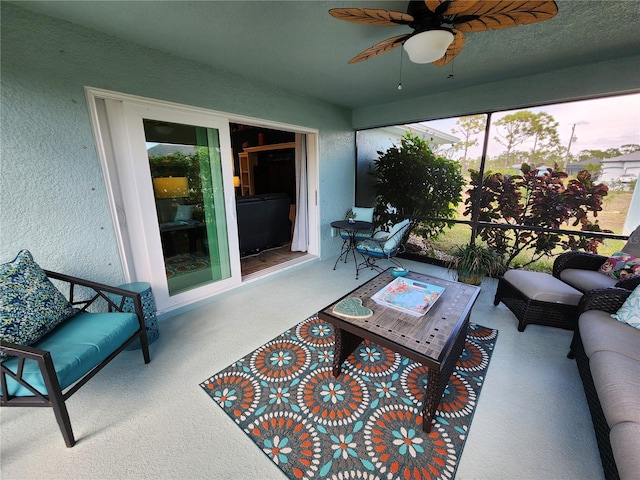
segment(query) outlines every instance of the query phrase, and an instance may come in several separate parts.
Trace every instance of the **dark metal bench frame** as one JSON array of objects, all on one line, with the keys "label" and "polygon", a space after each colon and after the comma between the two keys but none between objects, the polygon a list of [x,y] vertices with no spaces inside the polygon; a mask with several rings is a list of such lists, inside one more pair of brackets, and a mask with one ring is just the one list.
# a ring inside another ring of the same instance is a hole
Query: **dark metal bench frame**
[{"label": "dark metal bench frame", "polygon": [[[44,270],[48,277],[68,284],[68,297],[71,304],[82,312],[86,312],[95,302],[105,301],[109,312],[124,311],[125,302],[128,298],[133,302],[134,310],[139,322],[138,330],[104,360],[63,392],[60,386],[50,352],[28,346],[23,346],[3,341],[0,342],[0,351],[5,354],[18,357],[18,366],[16,374],[0,363],[0,383],[2,390],[0,407],[51,407],[53,411],[67,447],[73,447],[75,440],[65,402],[114,358],[137,339],[139,339],[145,364],[150,362],[149,350],[141,297],[139,293],[51,271]],[[47,395],[43,395],[22,378],[24,363],[28,358],[37,362],[47,390]],[[32,392],[34,396],[8,396],[7,375]]]}]

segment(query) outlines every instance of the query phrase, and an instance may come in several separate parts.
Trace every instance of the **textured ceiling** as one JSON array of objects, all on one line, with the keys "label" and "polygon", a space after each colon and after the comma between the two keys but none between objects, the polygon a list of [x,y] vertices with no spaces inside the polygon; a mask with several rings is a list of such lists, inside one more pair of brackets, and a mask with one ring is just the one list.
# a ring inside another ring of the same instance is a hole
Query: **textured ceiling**
[{"label": "textured ceiling", "polygon": [[330,8],[339,7],[382,8],[405,12],[407,2],[389,1],[313,1],[19,1],[17,5],[78,24],[82,26],[269,84],[351,108],[381,104],[484,83],[632,55],[640,54],[640,2],[635,0],[618,1],[558,0],[559,13],[555,18],[541,23],[501,30],[466,34],[466,46],[453,63],[444,67],[412,64],[404,54],[402,73],[403,91],[397,90],[400,74],[401,48],[353,66],[346,64],[350,58],[381,40],[410,31],[407,26],[389,27],[354,24],[335,19],[327,13]]}]

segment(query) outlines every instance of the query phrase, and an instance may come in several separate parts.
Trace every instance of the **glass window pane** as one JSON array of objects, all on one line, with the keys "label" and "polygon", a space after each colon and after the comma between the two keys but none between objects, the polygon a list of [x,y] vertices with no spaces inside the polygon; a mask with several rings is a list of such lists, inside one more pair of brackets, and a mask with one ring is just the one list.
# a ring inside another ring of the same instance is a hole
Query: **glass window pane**
[{"label": "glass window pane", "polygon": [[228,239],[227,234],[218,131],[214,129],[152,120],[144,120],[150,169],[152,179],[168,287],[170,296],[208,284],[231,276]]},{"label": "glass window pane", "polygon": [[[497,113],[492,118],[486,169],[495,172],[520,174],[523,162],[538,170],[540,175],[556,167],[568,175],[566,183],[577,178],[578,173],[585,170],[589,172],[592,182],[605,184],[608,188],[608,194],[604,197],[601,213],[589,216],[590,221],[599,225],[601,229],[620,234],[627,234],[640,223],[640,208],[630,208],[640,169],[640,94],[635,94],[536,107]],[[579,229],[570,223],[561,225],[562,229]]]},{"label": "glass window pane", "polygon": [[[460,170],[467,183],[462,192],[462,201],[458,204],[455,219],[466,220],[465,213],[468,185],[470,178],[469,169],[478,169],[481,161],[484,134],[488,115],[483,114],[471,116],[460,117],[373,129],[357,132],[357,169],[356,206],[375,206],[375,192],[374,179],[371,173],[374,168],[374,162],[379,156],[379,152],[383,152],[394,145],[398,145],[402,136],[409,132],[426,140],[436,156],[444,157],[460,164]],[[447,228],[436,238],[424,238],[420,233],[420,228],[414,229],[407,247],[411,253],[421,256],[430,256],[441,259],[457,244],[467,243],[470,239],[471,231],[467,225],[454,225],[451,229]]]},{"label": "glass window pane", "polygon": [[[633,94],[492,113],[486,155],[482,164],[486,122],[489,115],[475,115],[393,126],[357,132],[357,169],[356,202],[357,206],[375,206],[375,193],[372,172],[378,152],[386,150],[409,131],[428,140],[436,154],[458,162],[467,182],[462,202],[458,207],[456,219],[462,222],[484,222],[548,228],[548,237],[556,247],[548,251],[554,255],[566,248],[592,248],[584,243],[572,243],[569,236],[553,230],[580,231],[585,223],[585,230],[602,231],[627,235],[640,224],[640,190],[637,186],[640,164],[640,94]],[[425,255],[440,259],[454,245],[468,241],[470,227],[458,223],[435,238],[411,238],[417,242],[413,249]],[[494,228],[486,231],[485,239],[493,235],[497,247],[511,246],[512,254],[531,239],[523,230]],[[491,175],[492,184],[485,182],[483,190],[484,205],[479,216],[473,217],[473,205],[468,191],[472,186],[472,170],[478,171],[483,167],[485,175]],[[528,190],[525,184],[517,184],[518,176],[524,176],[523,164],[530,168],[529,181],[549,189],[550,195],[540,195],[541,188]],[[598,253],[607,255],[622,247],[624,240],[607,239],[597,245]],[[535,257],[534,248],[526,247],[513,258],[513,265],[526,265]],[[543,255],[536,268],[549,269],[554,259]],[[557,182],[545,181],[544,174],[557,174]],[[562,209],[573,210],[565,217],[554,215]],[[487,197],[496,196],[491,203]],[[583,217],[578,208],[587,213]]]}]

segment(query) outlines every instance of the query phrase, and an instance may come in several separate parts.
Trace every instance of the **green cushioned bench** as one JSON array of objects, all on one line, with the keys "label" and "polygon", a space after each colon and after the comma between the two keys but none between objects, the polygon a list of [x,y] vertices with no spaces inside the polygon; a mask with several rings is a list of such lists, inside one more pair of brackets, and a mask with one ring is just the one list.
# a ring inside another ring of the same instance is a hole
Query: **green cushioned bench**
[{"label": "green cushioned bench", "polygon": [[[150,362],[148,342],[141,297],[140,293],[42,269],[34,262],[30,252],[22,250],[14,261],[0,265],[0,407],[52,407],[67,447],[73,447],[75,440],[65,402],[115,357],[135,342],[140,343],[145,364]],[[62,290],[57,289],[50,280],[55,280]]]}]

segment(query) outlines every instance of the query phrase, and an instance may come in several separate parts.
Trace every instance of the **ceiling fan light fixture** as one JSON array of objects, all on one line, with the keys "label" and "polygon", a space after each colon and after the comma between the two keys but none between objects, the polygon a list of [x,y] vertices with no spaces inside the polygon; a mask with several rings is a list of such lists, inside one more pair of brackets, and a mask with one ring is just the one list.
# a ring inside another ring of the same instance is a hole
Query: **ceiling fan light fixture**
[{"label": "ceiling fan light fixture", "polygon": [[408,55],[410,60],[414,63],[422,64],[434,62],[444,56],[454,37],[453,33],[448,29],[433,29],[424,31],[410,37],[404,44],[404,48]]}]

